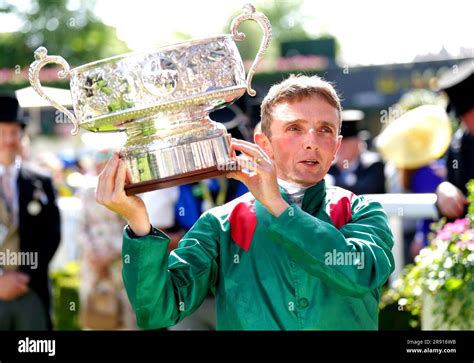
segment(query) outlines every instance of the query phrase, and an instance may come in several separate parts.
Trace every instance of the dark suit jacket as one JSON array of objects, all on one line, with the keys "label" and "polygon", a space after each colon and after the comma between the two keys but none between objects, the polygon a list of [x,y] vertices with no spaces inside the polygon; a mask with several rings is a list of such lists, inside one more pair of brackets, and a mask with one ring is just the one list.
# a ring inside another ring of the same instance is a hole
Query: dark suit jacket
[{"label": "dark suit jacket", "polygon": [[[45,310],[49,313],[50,305],[50,295],[48,285],[48,266],[60,242],[60,217],[58,208],[56,202],[56,195],[50,178],[44,173],[38,169],[34,168],[23,163],[19,173],[17,182],[19,198],[19,218],[20,252],[38,252],[37,262],[38,266],[34,269],[30,266],[21,266],[20,270],[30,276],[30,280],[29,284],[30,288],[36,292],[44,305]],[[36,198],[41,204],[41,210],[37,215],[31,214],[28,210],[28,204]],[[51,328],[51,321],[48,313],[49,328]]]},{"label": "dark suit jacket", "polygon": [[356,178],[356,182],[351,185],[345,184],[342,177],[342,173],[335,164],[332,165],[328,173],[335,177],[335,185],[351,191],[357,195],[368,194],[378,194],[386,192],[385,183],[385,165],[378,154],[370,151],[365,151],[360,156],[359,164],[353,173]]},{"label": "dark suit jacket", "polygon": [[457,187],[467,196],[467,190],[466,185],[469,180],[474,178],[474,135],[471,135],[469,132],[458,129],[453,138],[447,156],[447,169],[448,171],[447,180]]}]

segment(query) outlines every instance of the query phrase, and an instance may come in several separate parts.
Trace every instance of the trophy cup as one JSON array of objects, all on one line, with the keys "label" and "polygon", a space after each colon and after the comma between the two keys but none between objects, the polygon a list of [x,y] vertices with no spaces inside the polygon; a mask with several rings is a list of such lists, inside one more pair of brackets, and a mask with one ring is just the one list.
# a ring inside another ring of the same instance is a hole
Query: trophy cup
[{"label": "trophy cup", "polygon": [[[94,132],[126,132],[127,140],[120,152],[121,159],[125,161],[131,171],[132,179],[125,188],[128,195],[184,184],[224,174],[228,170],[237,170],[229,151],[231,139],[225,127],[209,118],[209,113],[233,103],[246,92],[253,97],[256,92],[250,87],[255,70],[271,40],[271,26],[266,16],[256,11],[254,5],[246,4],[243,13],[231,22],[231,34],[193,40],[161,46],[150,52],[129,53],[90,63],[71,69],[65,59],[59,56],[48,56],[46,48],[40,47],[35,52],[35,61],[30,65],[29,80],[36,92],[68,117],[74,125],[72,135],[77,135],[79,127]],[[74,110],[74,114],[45,94],[39,79],[39,73],[44,66],[52,63],[60,65],[62,69],[58,74],[59,78],[69,77]],[[245,34],[237,32],[239,25],[246,20],[256,20],[263,32],[260,48],[246,78],[242,60],[234,41],[245,40]]]}]

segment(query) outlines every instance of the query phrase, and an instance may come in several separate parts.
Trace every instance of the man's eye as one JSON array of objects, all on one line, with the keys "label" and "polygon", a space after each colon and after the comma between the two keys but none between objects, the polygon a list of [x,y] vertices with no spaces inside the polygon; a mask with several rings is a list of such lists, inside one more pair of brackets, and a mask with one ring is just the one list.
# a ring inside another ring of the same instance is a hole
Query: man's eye
[{"label": "man's eye", "polygon": [[324,127],[320,129],[321,132],[326,133],[331,133],[333,132],[331,128],[325,127]]},{"label": "man's eye", "polygon": [[295,126],[291,126],[286,129],[289,131],[299,131],[300,129],[299,127]]}]

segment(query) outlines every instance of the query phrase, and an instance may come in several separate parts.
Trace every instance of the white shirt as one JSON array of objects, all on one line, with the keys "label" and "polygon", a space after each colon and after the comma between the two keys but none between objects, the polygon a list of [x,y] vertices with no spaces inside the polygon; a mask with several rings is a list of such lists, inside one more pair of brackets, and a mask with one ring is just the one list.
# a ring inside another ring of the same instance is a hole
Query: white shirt
[{"label": "white shirt", "polygon": [[278,178],[277,180],[279,185],[280,186],[285,190],[288,195],[290,202],[295,203],[299,206],[301,207],[305,191],[310,187],[303,187],[286,181]]},{"label": "white shirt", "polygon": [[179,196],[179,188],[176,187],[156,190],[142,194],[141,197],[146,205],[150,220],[150,223],[158,228],[169,228],[175,225],[175,206]]}]

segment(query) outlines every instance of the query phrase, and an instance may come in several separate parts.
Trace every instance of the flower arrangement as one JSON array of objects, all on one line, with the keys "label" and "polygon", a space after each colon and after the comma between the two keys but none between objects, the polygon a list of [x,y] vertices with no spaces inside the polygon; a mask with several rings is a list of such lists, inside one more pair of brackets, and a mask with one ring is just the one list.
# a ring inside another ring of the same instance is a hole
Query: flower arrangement
[{"label": "flower arrangement", "polygon": [[[384,295],[381,302],[381,308],[397,300],[400,310],[409,310],[413,316],[420,316],[424,305],[429,298],[432,302],[432,315],[439,317],[434,323],[434,328],[455,329],[473,329],[474,317],[474,179],[468,183],[468,199],[469,203],[468,212],[465,217],[449,223],[444,219],[432,226],[434,232],[431,236],[430,244],[422,250],[415,260],[414,264],[406,266],[401,276]],[[414,328],[420,322],[413,319],[410,323]]]}]

